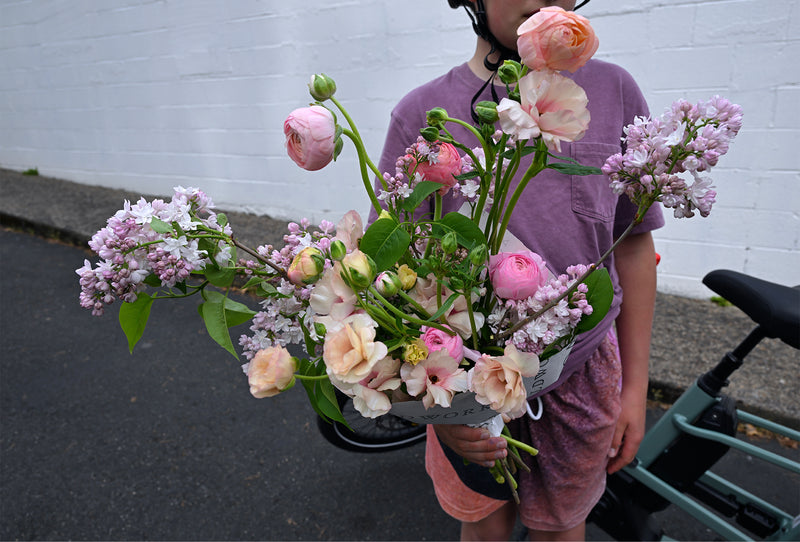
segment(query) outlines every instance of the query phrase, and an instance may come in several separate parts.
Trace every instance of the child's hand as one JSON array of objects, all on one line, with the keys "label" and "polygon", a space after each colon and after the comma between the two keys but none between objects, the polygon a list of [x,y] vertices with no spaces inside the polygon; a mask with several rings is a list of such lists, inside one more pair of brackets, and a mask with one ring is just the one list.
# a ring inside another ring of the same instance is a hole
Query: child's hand
[{"label": "child's hand", "polygon": [[474,428],[465,425],[443,424],[434,426],[434,430],[441,441],[462,457],[470,462],[490,467],[495,464],[495,460],[507,457],[507,441],[501,437],[492,437],[486,429]]}]

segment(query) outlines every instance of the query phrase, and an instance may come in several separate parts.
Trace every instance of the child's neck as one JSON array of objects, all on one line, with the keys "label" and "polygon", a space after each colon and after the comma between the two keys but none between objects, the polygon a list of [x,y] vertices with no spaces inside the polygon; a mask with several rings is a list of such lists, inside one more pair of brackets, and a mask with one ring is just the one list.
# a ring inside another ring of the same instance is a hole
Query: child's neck
[{"label": "child's neck", "polygon": [[[468,61],[468,65],[471,71],[479,78],[484,81],[496,74],[490,70],[484,65],[484,60],[491,50],[490,44],[486,41],[478,37],[474,56]],[[494,84],[498,85],[502,85],[498,77],[494,77]]]}]

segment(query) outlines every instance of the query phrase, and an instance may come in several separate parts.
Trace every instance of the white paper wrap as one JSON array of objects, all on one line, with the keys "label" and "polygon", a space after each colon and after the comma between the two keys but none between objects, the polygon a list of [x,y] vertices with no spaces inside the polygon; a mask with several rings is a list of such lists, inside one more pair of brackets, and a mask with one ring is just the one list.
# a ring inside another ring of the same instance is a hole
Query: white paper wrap
[{"label": "white paper wrap", "polygon": [[[477,402],[474,393],[469,392],[455,394],[450,407],[446,408],[436,405],[426,410],[421,401],[411,401],[394,403],[390,411],[393,415],[421,424],[479,424],[497,415],[490,407]],[[537,375],[523,379],[529,399],[535,397],[558,380],[571,349],[570,345],[561,351],[545,360],[541,361]]]}]

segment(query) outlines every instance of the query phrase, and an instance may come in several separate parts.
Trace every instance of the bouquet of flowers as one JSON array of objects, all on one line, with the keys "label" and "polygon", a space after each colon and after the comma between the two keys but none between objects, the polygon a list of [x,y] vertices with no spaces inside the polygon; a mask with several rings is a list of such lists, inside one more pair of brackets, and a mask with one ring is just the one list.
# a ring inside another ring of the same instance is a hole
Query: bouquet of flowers
[{"label": "bouquet of flowers", "polygon": [[[526,414],[528,399],[557,378],[576,335],[595,326],[609,310],[613,286],[602,264],[614,246],[597,262],[579,262],[555,275],[541,256],[526,249],[506,231],[516,203],[532,179],[547,167],[569,175],[597,174],[601,171],[556,155],[562,142],[581,139],[590,122],[585,91],[558,71],[578,69],[597,50],[597,39],[585,18],[556,8],[544,8],[520,28],[519,48],[522,62],[507,61],[498,72],[509,94],[499,102],[478,102],[476,125],[451,117],[440,107],[427,112],[428,125],[397,161],[395,174],[380,172],[368,156],[354,121],[335,97],[335,81],[323,74],[312,76],[309,88],[314,104],[293,111],[283,124],[289,156],[304,169],[318,170],[339,156],[345,137],[353,142],[359,158],[361,178],[377,218],[367,227],[358,212],[350,211],[336,225],[325,220],[314,229],[307,220],[289,224],[284,246],[247,247],[238,242],[224,214],[216,213],[209,197],[198,189],[177,187],[171,201],[127,202],[91,240],[90,246],[102,260],[94,268],[88,260],[80,270],[81,304],[98,315],[115,299],[121,299],[120,322],[132,349],[142,335],[154,300],[202,295],[199,311],[212,338],[237,357],[228,328],[252,320],[251,334],[239,338],[252,395],[269,398],[301,381],[317,414],[344,423],[335,389],[349,397],[362,416],[375,417],[391,413],[424,423],[491,423],[496,434],[503,432],[503,422]],[[707,215],[716,196],[706,172],[715,164],[741,126],[741,109],[721,97],[695,104],[679,101],[660,118],[638,120],[626,128],[626,153],[609,157],[602,171],[610,177],[610,189],[631,198],[639,210],[626,235],[656,200],[675,210],[675,216]],[[236,283],[260,298],[259,312],[229,298],[227,291]],[[447,128],[452,122],[468,128],[480,144],[473,149],[454,139]],[[450,191],[465,202],[459,213],[442,214],[442,200]],[[502,460],[494,469],[513,486],[512,465]],[[510,438],[510,459],[518,459],[517,447],[535,454],[535,450]],[[285,346],[301,343],[307,356],[294,358]],[[531,153],[530,167],[520,172],[521,158]]]}]

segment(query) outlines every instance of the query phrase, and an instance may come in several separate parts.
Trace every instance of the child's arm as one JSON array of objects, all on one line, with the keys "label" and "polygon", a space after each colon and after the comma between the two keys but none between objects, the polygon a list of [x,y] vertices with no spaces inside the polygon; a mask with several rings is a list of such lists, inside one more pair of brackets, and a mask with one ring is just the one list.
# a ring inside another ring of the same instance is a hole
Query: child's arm
[{"label": "child's arm", "polygon": [[612,443],[611,458],[607,468],[609,473],[617,471],[634,458],[645,431],[645,420],[650,342],[656,289],[656,259],[652,236],[649,232],[629,236],[615,250],[615,265],[623,292],[623,300],[620,313],[616,320],[622,366],[622,391],[621,398],[622,408]]}]

